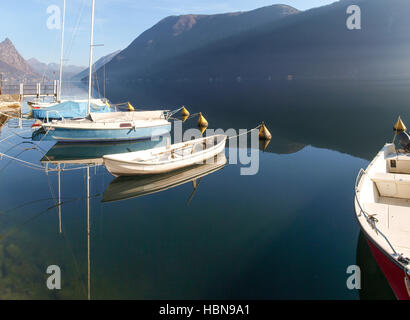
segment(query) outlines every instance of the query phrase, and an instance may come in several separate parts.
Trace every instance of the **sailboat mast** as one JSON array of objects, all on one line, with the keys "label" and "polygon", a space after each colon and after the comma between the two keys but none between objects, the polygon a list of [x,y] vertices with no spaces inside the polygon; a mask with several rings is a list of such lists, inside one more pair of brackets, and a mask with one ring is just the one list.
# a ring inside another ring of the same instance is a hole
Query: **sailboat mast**
[{"label": "sailboat mast", "polygon": [[61,167],[59,162],[58,167],[58,205],[59,223],[59,232],[61,235],[62,231],[62,227],[61,212]]},{"label": "sailboat mast", "polygon": [[64,45],[65,25],[66,5],[66,0],[64,0],[63,8],[62,27],[61,45],[60,54],[60,63],[59,78],[58,97],[59,101],[61,98],[62,86],[62,82],[63,62],[63,55]]},{"label": "sailboat mast", "polygon": [[88,98],[88,114],[90,114],[91,99],[92,79],[92,72],[93,52],[93,47],[94,27],[94,22],[95,4],[95,0],[92,0],[92,4],[91,27],[90,46],[89,68],[89,79]]},{"label": "sailboat mast", "polygon": [[87,258],[88,271],[87,275],[88,283],[87,287],[88,295],[88,300],[91,300],[91,292],[90,265],[90,173],[89,166],[87,166],[87,217]]}]

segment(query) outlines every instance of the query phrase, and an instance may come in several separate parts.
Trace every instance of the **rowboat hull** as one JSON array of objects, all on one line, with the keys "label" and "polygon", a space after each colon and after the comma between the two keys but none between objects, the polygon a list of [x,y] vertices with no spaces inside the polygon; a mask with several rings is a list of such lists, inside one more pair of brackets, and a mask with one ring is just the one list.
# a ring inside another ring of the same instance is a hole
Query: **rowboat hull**
[{"label": "rowboat hull", "polygon": [[122,155],[107,155],[103,157],[104,164],[109,172],[115,176],[132,176],[139,175],[160,174],[170,172],[197,164],[210,163],[217,160],[213,158],[224,151],[226,142],[226,136],[223,140],[213,147],[184,158],[167,162],[151,163],[141,163],[130,161],[125,161],[121,160]]},{"label": "rowboat hull", "polygon": [[77,129],[75,130],[67,128],[58,128],[60,127],[53,128],[48,131],[48,135],[54,140],[64,143],[65,142],[69,143],[82,142],[99,142],[122,141],[143,140],[168,134],[171,129],[171,124],[169,123],[163,125],[152,127],[131,128],[119,129]]}]

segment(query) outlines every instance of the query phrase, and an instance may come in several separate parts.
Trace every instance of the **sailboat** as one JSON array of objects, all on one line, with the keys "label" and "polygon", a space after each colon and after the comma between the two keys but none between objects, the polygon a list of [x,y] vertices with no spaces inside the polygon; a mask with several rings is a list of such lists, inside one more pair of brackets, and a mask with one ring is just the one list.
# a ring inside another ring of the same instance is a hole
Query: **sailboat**
[{"label": "sailboat", "polygon": [[[365,170],[361,169],[357,177],[355,187],[355,208],[357,220],[366,238],[375,259],[398,299],[403,300],[410,300],[410,159],[408,137],[403,148],[393,143],[387,143],[380,151]],[[400,140],[407,135],[405,126],[399,117],[395,127],[396,134],[395,139]]]},{"label": "sailboat", "polygon": [[[62,85],[64,45],[66,8],[66,0],[64,0],[63,5],[62,26],[60,55],[59,78],[57,90],[57,96],[55,101],[46,102],[34,101],[29,101],[28,104],[32,111],[33,118],[45,120],[47,116],[51,119],[72,118],[81,117],[85,117],[87,113],[87,105],[88,101],[84,99],[79,99],[69,100],[67,99],[61,100],[62,89]],[[110,112],[108,101],[105,99],[92,99],[93,112]]]},{"label": "sailboat", "polygon": [[88,109],[87,118],[54,120],[41,125],[54,140],[64,142],[115,141],[123,141],[145,139],[168,134],[171,129],[171,124],[168,120],[170,116],[169,110],[145,111],[116,112],[104,113],[91,113],[92,66],[93,56],[94,19],[95,11],[95,0],[92,0],[91,17],[90,51],[89,64]]}]

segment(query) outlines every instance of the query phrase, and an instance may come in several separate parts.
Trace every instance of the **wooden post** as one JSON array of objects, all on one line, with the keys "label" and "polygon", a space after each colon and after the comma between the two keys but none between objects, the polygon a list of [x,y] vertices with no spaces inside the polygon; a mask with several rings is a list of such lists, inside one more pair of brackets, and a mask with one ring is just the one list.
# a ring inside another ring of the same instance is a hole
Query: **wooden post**
[{"label": "wooden post", "polygon": [[22,83],[20,83],[20,101],[22,101],[24,97],[24,84]]}]

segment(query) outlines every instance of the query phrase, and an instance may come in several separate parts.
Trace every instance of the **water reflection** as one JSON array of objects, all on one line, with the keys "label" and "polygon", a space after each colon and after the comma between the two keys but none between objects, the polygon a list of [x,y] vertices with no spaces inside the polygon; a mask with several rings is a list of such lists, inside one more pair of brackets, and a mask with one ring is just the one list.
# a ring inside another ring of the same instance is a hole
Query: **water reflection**
[{"label": "water reflection", "polygon": [[112,143],[86,143],[78,144],[56,143],[44,156],[41,160],[42,163],[50,163],[55,164],[70,163],[75,164],[88,163],[90,162],[102,164],[102,158],[104,155],[121,153],[131,152],[154,148],[166,146],[166,137],[159,137],[154,140],[146,140],[130,142]]},{"label": "water reflection", "polygon": [[[202,111],[206,113],[210,128],[250,128],[262,120],[266,122],[274,137],[273,142],[277,139],[301,146],[307,145],[334,150],[370,160],[380,148],[392,135],[392,126],[398,115],[402,115],[403,121],[410,124],[410,119],[407,115],[410,102],[409,81],[349,81],[293,80],[295,81],[277,82],[273,81],[267,82],[217,83],[213,84],[205,83],[171,83],[130,85],[121,87],[111,86],[109,90],[109,99],[118,100],[131,95],[132,101],[145,105],[187,105],[192,112]],[[277,151],[272,147],[272,152]]]},{"label": "water reflection", "polygon": [[380,300],[385,299],[396,300],[395,296],[385,277],[374,259],[369,246],[366,240],[366,238],[362,231],[360,231],[357,244],[356,261],[361,270],[361,290],[359,290],[359,295],[361,300]]},{"label": "water reflection", "polygon": [[[75,299],[202,299],[320,299],[391,298],[391,291],[380,274],[362,237],[356,242],[359,229],[355,220],[352,204],[354,180],[359,168],[367,165],[367,161],[349,155],[370,159],[391,134],[391,126],[399,113],[406,119],[404,112],[410,100],[406,84],[328,84],[292,82],[268,86],[250,87],[244,82],[235,86],[196,86],[192,85],[126,88],[124,95],[132,93],[139,104],[149,107],[187,104],[192,112],[205,111],[210,128],[251,128],[264,120],[274,136],[269,145],[260,144],[260,172],[254,176],[240,176],[239,166],[195,167],[159,177],[113,179],[101,164],[102,154],[140,150],[144,143],[87,145],[50,144],[44,138],[40,144],[26,139],[31,132],[2,126],[2,138],[13,136],[0,145],[0,151],[37,165],[34,169],[4,157],[0,160],[2,207],[0,214],[0,298]],[[62,291],[49,291],[45,285],[45,269],[52,264],[62,266],[63,276]],[[362,290],[358,292],[346,289],[346,266],[356,263],[362,268]],[[196,126],[196,121],[188,119],[184,124],[184,130]],[[121,92],[117,91],[108,97],[114,101],[121,101]]]},{"label": "water reflection", "polygon": [[193,197],[201,182],[202,178],[206,176],[222,169],[226,165],[227,161],[225,154],[220,154],[212,164],[205,164],[197,165],[172,172],[164,174],[135,177],[123,177],[115,178],[108,186],[103,195],[102,202],[110,202],[129,199],[163,191],[189,182],[193,182],[193,191],[187,202],[188,205]]}]

